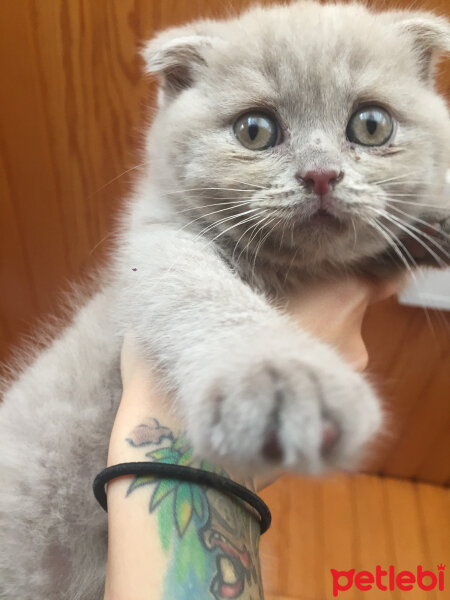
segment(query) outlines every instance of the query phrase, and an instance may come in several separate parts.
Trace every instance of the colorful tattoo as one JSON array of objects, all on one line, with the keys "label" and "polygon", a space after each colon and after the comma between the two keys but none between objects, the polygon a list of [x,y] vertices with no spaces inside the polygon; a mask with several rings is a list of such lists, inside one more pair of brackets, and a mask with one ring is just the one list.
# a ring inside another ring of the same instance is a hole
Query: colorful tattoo
[{"label": "colorful tattoo", "polygon": [[[159,532],[163,550],[170,555],[170,565],[165,578],[163,600],[227,600],[231,599],[248,600],[263,600],[258,550],[260,532],[258,520],[240,500],[206,487],[176,480],[162,479],[155,476],[135,477],[128,489],[127,496],[142,487],[150,487],[149,512],[157,515]],[[136,449],[154,447],[144,455],[147,459],[155,462],[194,466],[226,476],[226,471],[206,461],[194,462],[193,452],[184,436],[175,437],[169,428],[161,426],[156,419],[150,419],[135,428],[126,441]]]}]

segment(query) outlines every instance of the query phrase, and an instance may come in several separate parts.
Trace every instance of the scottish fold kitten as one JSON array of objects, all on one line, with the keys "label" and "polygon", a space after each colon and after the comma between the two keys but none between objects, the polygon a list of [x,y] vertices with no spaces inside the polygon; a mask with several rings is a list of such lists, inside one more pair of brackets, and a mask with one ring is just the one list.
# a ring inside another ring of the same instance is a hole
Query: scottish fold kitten
[{"label": "scottish fold kitten", "polygon": [[381,426],[381,410],[375,394],[363,377],[353,371],[334,350],[295,326],[279,306],[310,277],[341,277],[350,272],[390,274],[419,260],[441,266],[447,262],[449,202],[442,193],[449,156],[450,120],[445,101],[434,91],[434,67],[439,56],[450,49],[450,27],[445,20],[428,13],[401,11],[374,13],[359,5],[324,5],[303,1],[269,8],[254,8],[235,19],[224,21],[205,20],[160,33],[143,51],[148,72],[160,77],[159,108],[148,136],[145,152],[148,168],[136,185],[109,276],[96,295],[79,308],[71,324],[8,386],[0,412],[1,457],[0,462],[0,597],[40,600],[101,598],[106,556],[106,518],[91,494],[91,480],[105,465],[110,431],[120,395],[119,356],[124,332],[130,332],[159,371],[176,408],[185,416],[189,438],[198,453],[250,472],[266,471],[275,464],[289,470],[315,473],[355,464],[363,446]]}]

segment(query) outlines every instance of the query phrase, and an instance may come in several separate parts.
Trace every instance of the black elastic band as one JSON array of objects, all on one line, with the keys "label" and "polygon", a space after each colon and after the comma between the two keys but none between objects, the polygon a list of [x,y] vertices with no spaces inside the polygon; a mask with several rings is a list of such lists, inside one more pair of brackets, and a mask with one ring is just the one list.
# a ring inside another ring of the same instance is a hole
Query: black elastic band
[{"label": "black elastic band", "polygon": [[145,462],[131,462],[114,465],[106,468],[97,475],[93,483],[93,491],[96,499],[105,511],[107,511],[107,498],[104,485],[111,480],[120,476],[131,475],[141,476],[146,475],[156,475],[161,478],[178,479],[189,482],[210,487],[230,495],[234,495],[243,500],[257,511],[260,517],[261,535],[269,529],[271,522],[271,514],[269,508],[261,498],[243,486],[231,480],[217,474],[203,470],[190,467],[165,463]]}]

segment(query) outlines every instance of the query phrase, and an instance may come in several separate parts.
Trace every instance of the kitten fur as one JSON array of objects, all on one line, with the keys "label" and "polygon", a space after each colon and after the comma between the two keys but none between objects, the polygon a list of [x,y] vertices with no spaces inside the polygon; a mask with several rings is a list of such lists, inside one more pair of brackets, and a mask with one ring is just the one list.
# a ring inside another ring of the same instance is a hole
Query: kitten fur
[{"label": "kitten fur", "polygon": [[[275,429],[283,452],[282,468],[313,473],[354,465],[366,443],[381,426],[380,401],[364,378],[348,367],[335,350],[294,326],[282,307],[287,295],[311,277],[343,277],[352,272],[396,271],[411,263],[408,229],[431,248],[427,258],[441,267],[448,253],[447,219],[450,209],[442,190],[449,158],[450,120],[445,101],[434,91],[434,69],[439,56],[450,49],[449,23],[430,13],[399,11],[373,13],[360,4],[326,5],[305,1],[266,8],[255,7],[236,18],[224,21],[204,20],[158,34],[143,51],[148,72],[160,77],[159,108],[148,135],[145,151],[146,171],[138,181],[124,221],[108,281],[77,311],[72,323],[8,386],[0,410],[0,540],[0,599],[5,600],[100,600],[103,596],[107,540],[107,519],[91,494],[92,479],[106,464],[109,436],[121,391],[119,359],[123,335],[128,332],[160,370],[162,384],[187,424],[187,432],[197,452],[248,472],[267,471],[272,466],[260,450],[268,432]],[[349,142],[344,134],[351,113],[363,102],[381,104],[394,116],[395,130],[391,142],[374,149]],[[245,149],[233,134],[233,122],[252,108],[275,113],[284,133],[280,145],[261,152]],[[297,180],[299,171],[330,169],[345,173],[333,191],[335,218],[326,223],[311,221],[318,200]],[[328,453],[321,452],[322,429],[331,421],[341,434]],[[439,238],[423,237],[420,224],[441,221],[444,230]],[[394,238],[403,243],[392,248]]]}]

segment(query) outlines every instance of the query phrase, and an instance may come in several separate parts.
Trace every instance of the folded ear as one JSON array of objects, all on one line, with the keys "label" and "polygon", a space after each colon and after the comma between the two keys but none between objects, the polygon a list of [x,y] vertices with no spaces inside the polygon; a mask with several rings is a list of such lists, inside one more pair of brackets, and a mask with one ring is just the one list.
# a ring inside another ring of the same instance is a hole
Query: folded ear
[{"label": "folded ear", "polygon": [[431,84],[434,79],[436,64],[443,54],[450,52],[450,24],[446,19],[427,13],[409,13],[404,12],[396,25],[399,29],[400,34],[409,38],[413,45],[413,49],[416,54],[418,63],[420,77],[426,82]]},{"label": "folded ear", "polygon": [[157,74],[160,79],[163,98],[173,98],[182,90],[192,86],[201,69],[206,67],[207,63],[205,55],[208,48],[212,46],[214,38],[198,33],[192,26],[170,29],[161,33],[149,42],[141,53],[146,62],[146,69],[148,73]]}]

